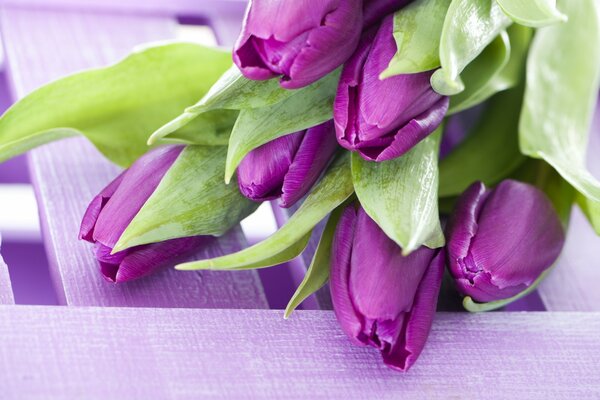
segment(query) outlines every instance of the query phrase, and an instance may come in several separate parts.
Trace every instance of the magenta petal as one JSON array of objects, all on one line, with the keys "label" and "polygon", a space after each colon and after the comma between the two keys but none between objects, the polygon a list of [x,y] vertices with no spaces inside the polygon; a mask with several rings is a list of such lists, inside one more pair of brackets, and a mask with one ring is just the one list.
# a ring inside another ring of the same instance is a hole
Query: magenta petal
[{"label": "magenta petal", "polygon": [[413,0],[364,0],[363,13],[363,30],[377,23],[390,14],[391,14],[400,9],[412,1]]},{"label": "magenta petal", "polygon": [[93,237],[94,229],[100,213],[122,182],[125,172],[123,172],[112,181],[91,201],[86,210],[82,219],[79,235],[79,239],[85,240],[89,242],[94,242]]},{"label": "magenta petal", "polygon": [[339,66],[352,54],[360,36],[362,21],[362,0],[325,0],[316,2],[309,0],[286,1],[282,0],[257,0],[250,3],[240,36],[234,48],[233,59],[244,75],[250,79],[268,79],[275,76],[282,75],[281,85],[286,88],[297,88],[305,86],[319,79]]},{"label": "magenta petal", "polygon": [[289,207],[294,204],[305,195],[317,180],[338,148],[332,119],[320,125],[308,129],[304,135],[302,141],[288,170],[284,178],[282,191],[281,202],[281,207]]},{"label": "magenta petal", "polygon": [[[385,364],[395,369],[406,371],[415,363],[424,347],[430,332],[435,314],[438,298],[443,276],[445,263],[445,254],[443,250],[438,250],[436,255],[431,262],[418,287],[413,303],[413,308],[405,318],[403,329],[396,341],[387,351],[383,351],[382,354]],[[430,252],[433,250],[426,249]]]},{"label": "magenta petal", "polygon": [[244,157],[237,170],[238,184],[241,193],[246,197],[255,201],[263,201],[273,199],[279,197],[282,193],[282,187],[284,184],[284,179],[289,170],[300,147],[305,133],[303,132],[297,132],[276,139],[261,146],[253,150]]},{"label": "magenta petal", "polygon": [[353,305],[350,295],[349,283],[352,248],[355,231],[355,227],[357,220],[357,213],[353,206],[348,206],[343,212],[336,229],[332,246],[330,276],[330,288],[333,306],[336,317],[342,329],[351,340],[357,344],[366,344],[367,340],[362,333],[362,322]]},{"label": "magenta petal", "polygon": [[460,291],[480,302],[487,302],[512,297],[530,286],[558,257],[564,243],[564,231],[554,207],[543,192],[531,185],[506,179],[494,189],[486,191],[482,183],[473,184],[459,199],[449,229],[449,237],[447,249],[450,269]]},{"label": "magenta petal", "polygon": [[183,149],[183,146],[164,146],[152,150],[136,161],[124,174],[121,183],[100,213],[97,220],[93,235],[93,240],[97,241],[108,247],[114,247],[123,232],[147,200],[152,194],[168,170],[175,161]]},{"label": "magenta petal", "polygon": [[206,245],[215,240],[213,237],[205,236],[197,236],[195,237],[190,237],[174,239],[158,243],[141,246],[125,256],[118,269],[114,277],[114,282],[119,283],[134,280],[150,274],[158,269],[175,263],[182,258],[190,255],[200,247]]}]

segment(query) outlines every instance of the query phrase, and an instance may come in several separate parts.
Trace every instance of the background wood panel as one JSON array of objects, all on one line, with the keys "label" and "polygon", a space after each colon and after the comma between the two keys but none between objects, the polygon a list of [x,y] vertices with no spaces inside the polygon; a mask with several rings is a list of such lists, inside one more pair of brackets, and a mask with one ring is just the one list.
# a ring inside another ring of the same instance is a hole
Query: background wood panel
[{"label": "background wood panel", "polygon": [[[83,138],[74,138],[47,145],[30,152],[29,164],[37,195],[45,244],[58,296],[63,303],[73,305],[245,308],[268,308],[258,275],[254,270],[236,273],[217,272],[183,273],[169,269],[146,279],[122,285],[111,285],[101,278],[89,244],[77,240],[78,227],[85,208],[94,195],[118,173],[117,168],[108,162]],[[15,94],[20,97],[48,81],[79,70],[114,62],[128,53],[136,44],[174,37],[175,22],[171,18],[49,11],[3,8],[0,20]],[[235,251],[246,244],[239,227],[197,256],[202,257],[213,256]]]},{"label": "background wood panel", "polygon": [[0,304],[14,304],[14,297],[12,289],[7,265],[5,263],[2,257],[1,251],[2,247],[2,238],[0,235]]},{"label": "background wood panel", "polygon": [[597,369],[600,362],[600,313],[536,313],[438,314],[429,341],[418,363],[406,374],[395,372],[382,365],[375,349],[352,346],[341,332],[330,311],[298,311],[288,320],[283,320],[281,310],[227,310],[100,308],[1,306],[0,311],[0,337],[11,346],[0,346],[0,385],[5,398],[103,399],[110,398],[144,399],[241,398],[445,399],[597,399],[600,395],[600,381]]}]

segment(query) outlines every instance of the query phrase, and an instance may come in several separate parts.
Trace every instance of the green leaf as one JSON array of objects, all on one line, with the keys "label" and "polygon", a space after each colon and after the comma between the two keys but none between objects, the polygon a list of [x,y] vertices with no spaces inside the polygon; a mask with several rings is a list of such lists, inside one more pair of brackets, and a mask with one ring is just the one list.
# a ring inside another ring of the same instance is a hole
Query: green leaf
[{"label": "green leaf", "polygon": [[449,115],[477,105],[499,92],[506,90],[517,85],[522,77],[522,73],[526,58],[528,46],[532,33],[530,29],[519,25],[513,25],[508,28],[508,34],[503,32],[470,64],[466,67],[462,75],[466,85],[464,91],[450,98]]},{"label": "green leaf", "polygon": [[519,167],[526,158],[519,151],[517,131],[523,91],[522,88],[515,88],[499,94],[491,99],[485,109],[482,117],[464,141],[446,157],[439,162],[440,176],[439,197],[448,197],[460,195],[466,188],[476,181],[481,181],[487,185],[491,186],[499,182]]},{"label": "green leaf", "polygon": [[381,73],[380,78],[384,79],[395,75],[415,73],[431,70],[440,66],[439,47],[444,18],[452,0],[416,0],[395,13],[393,33],[397,48],[397,52],[391,60],[387,69]]},{"label": "green leaf", "polygon": [[441,127],[436,132],[422,141],[402,157],[378,163],[364,160],[356,153],[352,153],[352,175],[357,196],[362,206],[369,216],[380,226],[383,231],[403,249],[403,254],[407,255],[424,244],[431,249],[444,246],[444,236],[440,224],[438,208],[438,155]]},{"label": "green leaf", "polygon": [[127,166],[148,150],[146,143],[148,136],[159,127],[180,114],[181,110],[203,96],[230,64],[230,56],[228,52],[188,43],[159,44],[136,51],[118,63],[109,67],[82,72],[59,80],[42,87],[20,100],[0,118],[0,161],[4,160],[51,141],[80,134],[84,135],[109,159],[122,166]]},{"label": "green leaf", "polygon": [[496,0],[506,15],[510,17],[514,22],[531,27],[540,27],[560,22],[566,22],[568,18],[556,8],[556,0]]},{"label": "green leaf", "polygon": [[331,250],[336,228],[344,209],[343,205],[335,209],[330,215],[310,265],[302,281],[287,305],[284,316],[287,319],[296,308],[308,297],[325,285],[329,277]]},{"label": "green leaf", "polygon": [[284,100],[269,106],[259,108],[245,109],[241,111],[231,134],[228,151],[225,177],[226,183],[230,180],[242,159],[252,150],[279,137],[317,125],[332,118],[333,103],[339,78],[339,69],[313,84],[297,91],[291,96]]},{"label": "green leaf", "polygon": [[[213,269],[218,270],[224,270],[258,268],[275,265],[293,258],[300,254],[307,242],[313,228],[333,210],[345,201],[353,192],[352,179],[347,154],[337,159],[320,182],[315,186],[302,205],[293,215],[286,224],[270,237],[255,245],[235,253],[211,259],[192,262],[179,265],[175,268],[182,270]],[[273,256],[284,255],[277,258],[277,262],[273,262]],[[304,242],[304,246],[297,245]]]},{"label": "green leaf", "polygon": [[493,39],[510,25],[511,21],[494,1],[488,0],[453,0],[449,8],[445,18],[440,41],[440,62],[442,67],[433,74],[431,79],[432,87],[439,93],[445,95],[455,95],[464,90],[464,85],[460,75],[467,65],[476,58]]},{"label": "green leaf", "polygon": [[579,206],[586,216],[588,220],[597,234],[600,235],[600,202],[591,201],[585,197],[578,193],[577,198],[577,202]]},{"label": "green leaf", "polygon": [[226,147],[187,146],[161,181],[159,185],[124,232],[115,247],[114,253],[134,246],[162,241],[175,238],[202,235],[220,235],[224,233],[257,208],[258,204],[244,198],[240,193],[236,183],[225,185],[222,180]]},{"label": "green leaf", "polygon": [[[170,129],[168,137],[159,137],[149,140],[149,144],[177,143],[201,145],[213,146],[226,145],[228,144],[231,132],[239,113],[237,110],[212,110],[199,115],[187,114],[185,113],[173,120],[166,125]],[[190,115],[194,116],[189,119]]]},{"label": "green leaf", "polygon": [[588,134],[599,88],[600,74],[600,6],[596,0],[566,1],[558,3],[568,16],[568,22],[539,29],[533,41],[529,54],[527,69],[527,83],[519,130],[521,151],[528,156],[544,159],[551,165],[574,187],[591,200],[600,201],[600,182],[586,169],[585,160]]}]

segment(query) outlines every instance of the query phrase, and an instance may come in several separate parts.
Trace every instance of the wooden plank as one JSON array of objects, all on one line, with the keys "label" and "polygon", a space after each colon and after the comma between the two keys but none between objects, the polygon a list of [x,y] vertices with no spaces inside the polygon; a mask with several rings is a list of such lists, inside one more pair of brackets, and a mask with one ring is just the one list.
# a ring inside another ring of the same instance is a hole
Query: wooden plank
[{"label": "wooden plank", "polygon": [[[144,280],[122,285],[112,285],[104,282],[97,270],[90,245],[77,240],[78,227],[86,205],[94,195],[118,173],[117,168],[108,162],[84,139],[74,138],[45,146],[30,153],[29,164],[38,200],[45,243],[51,266],[51,271],[61,302],[70,305],[247,308],[268,308],[258,276],[254,271],[238,273],[203,272],[187,274],[168,269]],[[9,65],[16,95],[20,97],[52,79],[81,69],[108,64],[124,56],[133,46],[148,41],[173,37],[174,22],[167,18],[68,12],[35,11],[4,8],[0,17]],[[199,257],[213,256],[237,250],[246,243],[240,231],[236,229],[212,247],[200,253]]]},{"label": "wooden plank", "polygon": [[426,399],[597,399],[600,395],[600,384],[597,368],[600,362],[600,313],[490,313],[486,314],[440,313],[435,320],[430,339],[418,362],[408,373],[402,374],[384,367],[375,349],[351,345],[329,311],[297,311],[290,320],[283,320],[281,310],[208,310],[0,306],[0,332],[4,345],[0,347],[0,384],[5,398],[99,399],[114,398],[140,399],[157,398],[182,399],[191,398],[333,398],[350,399],[379,398]]},{"label": "wooden plank", "polygon": [[8,268],[2,257],[1,250],[2,238],[0,235],[0,304],[14,304],[14,297],[11,284]]},{"label": "wooden plank", "polygon": [[[540,285],[538,292],[547,310],[552,311],[600,311],[600,291],[598,287],[600,280],[600,238],[594,231],[580,210],[576,208],[572,212],[570,224],[564,249],[557,265],[549,275]],[[592,126],[588,148],[588,167],[595,176],[600,178],[600,127],[600,103],[596,110]]]}]

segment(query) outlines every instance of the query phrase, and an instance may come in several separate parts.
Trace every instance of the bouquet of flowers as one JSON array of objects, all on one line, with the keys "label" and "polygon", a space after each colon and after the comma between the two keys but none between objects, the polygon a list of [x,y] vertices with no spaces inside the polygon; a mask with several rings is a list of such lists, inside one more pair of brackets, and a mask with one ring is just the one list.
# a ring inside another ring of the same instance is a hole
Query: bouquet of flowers
[{"label": "bouquet of flowers", "polygon": [[278,265],[302,254],[312,236],[318,235],[318,245],[304,279],[288,305],[286,317],[306,298],[329,282],[335,314],[344,332],[357,344],[376,346],[388,366],[403,371],[411,368],[427,341],[446,268],[468,311],[485,311],[502,307],[534,290],[561,253],[571,208],[577,203],[600,234],[600,183],[585,168],[587,137],[600,83],[600,4],[593,0],[405,0],[251,0],[234,52],[188,43],[156,43],[138,49],[118,64],[69,76],[40,88],[17,103],[0,118],[0,161],[48,142],[76,135],[86,136],[110,161],[127,168],[93,199],[82,218],[80,239],[91,242],[103,276],[115,284],[136,279],[173,264],[230,230],[265,201],[278,199],[279,206],[295,210],[285,225],[265,240],[233,254],[175,265],[178,270],[244,270]]}]

